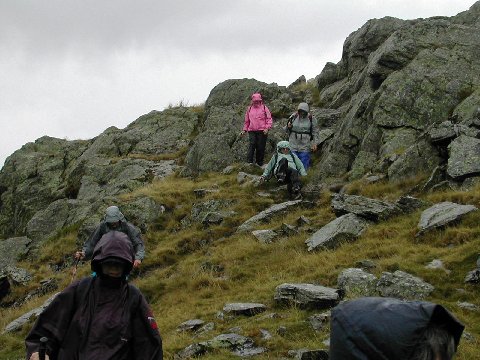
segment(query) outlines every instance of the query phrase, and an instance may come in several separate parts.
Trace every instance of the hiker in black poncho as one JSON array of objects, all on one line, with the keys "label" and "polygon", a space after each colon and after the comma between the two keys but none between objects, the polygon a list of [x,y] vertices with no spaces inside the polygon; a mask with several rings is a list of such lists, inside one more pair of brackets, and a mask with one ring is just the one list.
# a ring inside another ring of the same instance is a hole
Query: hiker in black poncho
[{"label": "hiker in black poncho", "polygon": [[27,360],[39,360],[40,339],[45,336],[48,340],[46,350],[46,359],[55,360],[163,360],[162,341],[154,317],[147,302],[140,290],[127,282],[127,277],[133,267],[134,255],[132,245],[126,234],[116,231],[111,231],[103,236],[94,249],[91,267],[95,275],[73,283],[55,297],[49,306],[41,313],[26,339]]},{"label": "hiker in black poncho", "polygon": [[464,326],[450,313],[443,306],[423,301],[405,301],[389,298],[367,297],[345,302],[332,309],[330,343],[330,360],[451,360],[458,346]]}]

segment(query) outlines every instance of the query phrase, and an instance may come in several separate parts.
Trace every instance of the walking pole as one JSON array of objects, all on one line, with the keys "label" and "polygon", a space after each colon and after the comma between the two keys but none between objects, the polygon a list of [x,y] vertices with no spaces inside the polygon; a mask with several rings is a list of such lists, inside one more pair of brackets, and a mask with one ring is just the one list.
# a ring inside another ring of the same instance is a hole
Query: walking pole
[{"label": "walking pole", "polygon": [[48,339],[47,337],[42,337],[40,338],[39,355],[39,360],[45,360],[46,351]]},{"label": "walking pole", "polygon": [[72,275],[70,283],[72,283],[75,279],[77,271],[79,260],[80,262],[80,258],[76,258],[72,269]]}]

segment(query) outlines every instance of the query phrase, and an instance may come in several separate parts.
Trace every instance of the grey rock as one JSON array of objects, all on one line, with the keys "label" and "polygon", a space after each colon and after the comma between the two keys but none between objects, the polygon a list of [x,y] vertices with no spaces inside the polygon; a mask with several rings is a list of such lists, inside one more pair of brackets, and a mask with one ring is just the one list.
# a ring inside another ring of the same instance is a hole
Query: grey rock
[{"label": "grey rock", "polygon": [[182,323],[177,327],[177,331],[183,332],[184,331],[194,331],[198,330],[201,326],[203,326],[205,322],[203,320],[197,319],[192,319],[194,320],[189,320]]},{"label": "grey rock", "polygon": [[137,197],[130,201],[123,202],[119,205],[123,214],[124,214],[128,221],[132,223],[140,229],[143,234],[149,231],[149,227],[151,223],[155,222],[166,210],[165,206],[156,202],[153,198],[146,196],[140,196],[142,197]]},{"label": "grey rock", "polygon": [[4,269],[8,266],[15,266],[20,257],[27,255],[29,250],[29,245],[31,244],[31,240],[26,237],[17,237],[15,238],[11,238],[4,240],[0,240],[0,271]]},{"label": "grey rock", "polygon": [[328,360],[329,356],[328,351],[321,349],[312,350],[306,349],[301,349],[297,350],[292,350],[288,351],[288,355],[293,358],[297,360]]},{"label": "grey rock", "polygon": [[283,222],[278,231],[278,232],[286,236],[290,236],[293,235],[298,234],[298,231],[296,227],[292,225],[284,223]]},{"label": "grey rock", "polygon": [[471,177],[464,180],[460,188],[463,191],[470,191],[474,189],[475,187],[479,186],[480,182],[480,177]]},{"label": "grey rock", "polygon": [[450,271],[446,269],[442,260],[438,259],[435,259],[425,266],[425,268],[430,269],[439,270],[443,270],[449,273]]},{"label": "grey rock", "polygon": [[480,269],[475,269],[475,270],[468,272],[464,280],[465,283],[478,284],[480,283]]},{"label": "grey rock", "polygon": [[334,212],[339,216],[349,213],[351,213],[369,220],[376,221],[385,220],[393,216],[400,214],[401,210],[394,204],[379,200],[356,195],[334,194],[332,197],[332,207]]},{"label": "grey rock", "polygon": [[358,268],[350,268],[344,270],[339,274],[337,282],[339,289],[344,293],[346,297],[351,298],[373,296],[377,296],[378,294],[376,287],[377,285],[377,277],[373,275]]},{"label": "grey rock", "polygon": [[225,305],[222,312],[229,314],[238,315],[253,316],[259,313],[266,311],[267,308],[266,305],[258,303],[230,303]]},{"label": "grey rock", "polygon": [[308,319],[308,320],[312,327],[315,331],[320,331],[324,329],[329,326],[329,324],[331,316],[330,312],[323,312],[325,313],[311,315]]},{"label": "grey rock", "polygon": [[267,244],[274,242],[278,235],[274,230],[270,230],[266,229],[268,230],[256,230],[252,231],[252,233],[259,242]]},{"label": "grey rock", "polygon": [[222,174],[226,175],[230,175],[231,174],[234,172],[236,167],[232,165],[230,165],[226,167],[222,170]]},{"label": "grey rock", "polygon": [[421,140],[411,146],[390,165],[388,169],[388,176],[389,180],[397,182],[403,180],[413,177],[420,173],[424,172],[429,173],[440,164],[442,160],[435,147],[431,144]]},{"label": "grey rock", "polygon": [[26,269],[20,268],[13,266],[8,265],[1,271],[14,283],[12,284],[21,285],[25,285],[29,283],[32,279],[32,276]]},{"label": "grey rock", "polygon": [[465,215],[478,209],[472,205],[462,205],[450,202],[443,202],[434,205],[422,212],[422,214],[418,226],[419,231],[417,236],[422,234],[430,230],[442,227],[452,223],[457,222]]},{"label": "grey rock", "polygon": [[366,220],[353,214],[346,214],[332,221],[317,231],[309,238],[305,242],[308,247],[308,251],[320,249],[330,249],[335,248],[344,242],[350,242],[356,240],[368,226],[368,224]]},{"label": "grey rock", "polygon": [[188,346],[174,355],[174,359],[176,360],[180,360],[198,357],[203,355],[208,351],[207,346],[201,343],[195,343],[197,344],[192,344]]},{"label": "grey rock", "polygon": [[267,192],[259,191],[261,192],[257,192],[256,194],[261,197],[271,197],[272,195],[271,193]]},{"label": "grey rock", "polygon": [[376,263],[374,261],[367,259],[363,260],[361,260],[355,263],[355,267],[361,268],[362,269],[366,271],[368,271],[377,267]]},{"label": "grey rock", "polygon": [[[187,227],[195,223],[200,223],[209,224],[209,218],[213,220],[213,223],[218,222],[220,218],[229,217],[233,215],[232,213],[227,211],[223,211],[223,209],[227,208],[235,202],[233,200],[225,199],[220,199],[218,200],[212,199],[199,203],[195,203],[192,207],[190,215],[181,220],[182,227]],[[213,214],[217,212],[217,215]]]},{"label": "grey rock", "polygon": [[429,178],[422,187],[422,190],[426,192],[427,191],[431,190],[433,187],[446,180],[446,167],[443,165],[434,168]]},{"label": "grey rock", "polygon": [[388,297],[392,297],[402,299],[419,300],[423,300],[433,292],[434,288],[431,284],[425,282],[421,279],[412,275],[399,270],[398,270],[393,273],[387,272],[383,272],[377,284],[377,290],[381,296]]},{"label": "grey rock", "polygon": [[217,225],[223,222],[224,218],[224,216],[219,212],[208,212],[203,218],[201,221],[201,222],[204,226]]},{"label": "grey rock", "polygon": [[202,198],[206,196],[208,194],[212,194],[219,193],[219,189],[194,189],[193,191],[196,197],[198,198]]},{"label": "grey rock", "polygon": [[271,340],[269,339],[273,338],[273,336],[269,331],[264,329],[260,329],[261,338],[264,340]]},{"label": "grey rock", "polygon": [[256,215],[250,218],[237,228],[237,232],[245,232],[249,231],[259,224],[268,222],[273,216],[287,212],[291,208],[300,205],[302,202],[302,200],[296,200],[292,201],[289,201],[278,204],[273,205]]},{"label": "grey rock", "polygon": [[401,209],[402,212],[407,214],[415,211],[421,208],[425,207],[429,205],[429,203],[420,199],[410,196],[401,196],[395,203],[396,206]]},{"label": "grey rock", "polygon": [[58,294],[57,293],[45,301],[41,306],[30,311],[11,322],[5,327],[3,333],[7,333],[16,331],[22,328],[25,323],[29,322],[33,318],[37,317],[43,312],[45,308],[49,306],[50,304]]},{"label": "grey rock", "polygon": [[447,173],[453,178],[458,178],[480,174],[480,139],[473,138],[468,136],[462,135],[457,138],[448,146],[449,154],[447,169]]},{"label": "grey rock", "polygon": [[210,322],[205,324],[196,330],[195,333],[198,337],[199,336],[203,334],[207,333],[213,330],[214,330],[215,326],[216,325],[212,322]]},{"label": "grey rock", "polygon": [[277,332],[277,334],[281,336],[285,336],[287,333],[287,328],[284,326],[279,326],[276,332]]},{"label": "grey rock", "polygon": [[237,183],[242,185],[243,186],[248,186],[252,185],[257,186],[260,184],[261,177],[258,175],[249,174],[244,172],[239,172],[237,176]]},{"label": "grey rock", "polygon": [[275,292],[274,299],[278,304],[285,305],[292,305],[307,309],[314,309],[321,310],[330,308],[338,304],[340,297],[336,289],[321,286],[312,284],[291,284],[285,283],[276,287]]},{"label": "grey rock", "polygon": [[436,125],[435,125],[430,129],[428,130],[428,134],[432,143],[439,143],[448,142],[457,136],[459,132],[458,131],[457,126],[450,121],[446,121]]},{"label": "grey rock", "polygon": [[477,305],[470,303],[466,302],[462,302],[458,301],[457,304],[458,307],[466,310],[474,312],[478,312],[480,311],[480,307]]},{"label": "grey rock", "polygon": [[305,216],[303,215],[297,219],[296,223],[298,226],[309,225],[311,224],[311,220]]}]

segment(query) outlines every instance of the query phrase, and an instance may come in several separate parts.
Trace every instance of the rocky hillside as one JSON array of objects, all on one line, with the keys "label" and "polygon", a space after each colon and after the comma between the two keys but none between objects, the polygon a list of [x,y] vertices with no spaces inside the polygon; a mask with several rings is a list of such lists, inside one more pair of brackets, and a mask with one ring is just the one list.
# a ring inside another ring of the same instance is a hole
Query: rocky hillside
[{"label": "rocky hillside", "polygon": [[[373,295],[441,299],[444,293],[454,299],[472,300],[478,293],[478,285],[471,285],[459,296],[452,287],[480,282],[480,269],[472,270],[480,231],[475,223],[480,179],[480,1],[468,10],[453,17],[407,20],[388,18],[370,20],[346,39],[340,63],[328,63],[316,78],[307,81],[303,76],[288,87],[247,79],[226,80],[213,88],[203,107],[175,107],[143,115],[124,129],[110,128],[91,140],[73,141],[44,137],[25,145],[9,157],[0,173],[0,293],[7,296],[1,307],[30,310],[29,300],[49,296],[60,285],[51,279],[37,286],[31,280],[37,276],[56,276],[71,265],[71,252],[88,236],[108,205],[118,204],[128,219],[148,238],[147,250],[151,255],[138,282],[160,312],[158,297],[164,286],[178,297],[189,297],[174,286],[176,277],[207,277],[205,298],[229,299],[242,290],[229,283],[232,278],[255,287],[261,301],[272,296],[277,306],[294,303],[301,308],[327,310],[343,297]],[[258,169],[243,165],[248,139],[239,135],[251,93],[261,92],[275,119],[268,141],[267,159],[278,141],[284,139],[286,119],[303,100],[309,103],[321,127],[319,148],[304,189],[304,202],[283,202],[283,188],[258,189]],[[175,338],[177,329],[165,324],[170,354],[181,358],[218,350],[215,344],[233,344],[241,356],[264,352],[248,337],[225,336],[197,343],[190,349],[179,350],[187,340]],[[227,250],[230,242],[255,259],[253,252],[278,252],[256,261],[266,269],[272,266],[289,274],[270,277],[286,280],[275,284],[258,272],[227,269],[238,262],[254,270],[250,257]],[[430,276],[432,284],[419,279],[426,259],[433,260],[433,256],[444,256],[452,268],[440,267],[442,274],[453,271],[451,287],[443,288],[438,275]],[[363,239],[366,232],[371,237],[364,246],[386,246],[357,255],[377,259],[379,264],[347,260],[357,248],[341,245]],[[231,304],[224,309],[222,321],[246,309],[248,317],[264,311],[270,304]],[[396,252],[407,251],[417,241],[426,243],[424,257],[406,260]],[[331,262],[318,277],[304,275],[305,270],[326,259]],[[379,239],[391,237],[393,231],[404,248],[391,249]],[[454,234],[437,232],[466,218],[466,226]],[[305,304],[300,301],[316,295],[329,297],[326,303]],[[291,346],[302,344],[293,335],[282,334]],[[314,355],[292,354],[301,358],[324,358],[324,351]],[[469,331],[479,335],[478,322],[475,315]],[[38,275],[21,266],[22,261],[38,269]],[[291,265],[288,256],[296,258],[300,252],[305,258]],[[268,343],[258,329],[250,325],[256,337]],[[212,262],[203,258],[223,256],[231,259]],[[251,283],[256,276],[263,279],[265,287]],[[388,286],[397,283],[411,284],[400,290]],[[199,262],[199,269],[192,276],[190,264]],[[185,324],[188,331],[207,324],[194,324]],[[310,313],[316,321],[322,323],[323,315]],[[205,316],[213,311],[196,304]],[[191,288],[205,289],[201,279]],[[244,244],[254,239],[256,245],[247,249]],[[324,252],[321,258],[306,254]],[[453,246],[450,256],[445,251],[446,246]],[[159,274],[166,279],[154,283]],[[279,352],[286,351],[278,340]]]}]

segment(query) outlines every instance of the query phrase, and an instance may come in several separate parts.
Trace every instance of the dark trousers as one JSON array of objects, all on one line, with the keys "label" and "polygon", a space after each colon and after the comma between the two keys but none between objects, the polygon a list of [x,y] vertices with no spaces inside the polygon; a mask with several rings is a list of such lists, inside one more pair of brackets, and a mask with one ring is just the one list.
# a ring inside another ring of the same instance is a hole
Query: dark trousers
[{"label": "dark trousers", "polygon": [[296,169],[290,168],[288,165],[288,159],[282,158],[279,162],[277,169],[276,174],[275,174],[278,180],[284,180],[287,184],[287,189],[290,194],[299,194],[301,187],[301,183],[299,173]]},{"label": "dark trousers", "polygon": [[254,155],[255,153],[255,161],[258,165],[262,166],[263,165],[266,143],[267,139],[267,135],[262,132],[264,131],[248,131],[249,139],[249,145],[247,157],[247,162],[253,163]]}]

